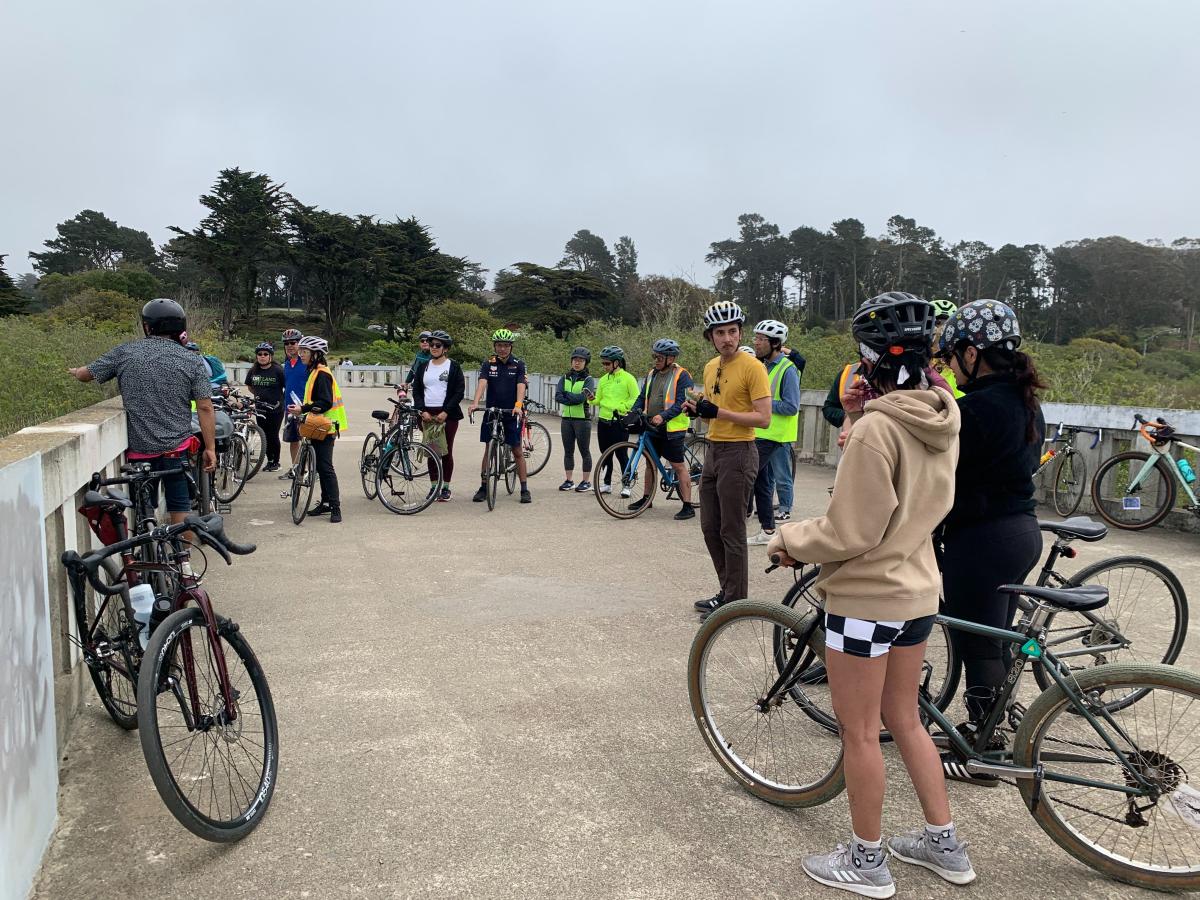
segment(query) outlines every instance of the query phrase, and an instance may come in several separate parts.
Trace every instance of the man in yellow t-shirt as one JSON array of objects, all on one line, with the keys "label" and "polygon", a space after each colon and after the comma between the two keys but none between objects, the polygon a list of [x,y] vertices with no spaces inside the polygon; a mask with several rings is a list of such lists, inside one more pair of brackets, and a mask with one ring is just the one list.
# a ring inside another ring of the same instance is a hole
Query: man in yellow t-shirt
[{"label": "man in yellow t-shirt", "polygon": [[717,595],[696,602],[695,607],[706,615],[726,603],[745,598],[748,592],[748,551],[746,533],[746,511],[758,471],[755,428],[768,428],[771,415],[770,385],[765,367],[754,356],[739,352],[745,318],[740,306],[730,301],[718,301],[704,313],[705,335],[719,355],[705,365],[702,394],[684,405],[688,411],[710,422],[707,436],[709,443],[700,484],[702,532],[721,586]]}]

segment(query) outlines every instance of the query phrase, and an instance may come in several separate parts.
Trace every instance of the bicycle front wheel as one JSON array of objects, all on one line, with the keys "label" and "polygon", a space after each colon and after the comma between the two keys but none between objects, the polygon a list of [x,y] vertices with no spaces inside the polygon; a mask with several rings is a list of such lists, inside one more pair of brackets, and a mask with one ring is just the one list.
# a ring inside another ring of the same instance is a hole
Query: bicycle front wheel
[{"label": "bicycle front wheel", "polygon": [[306,516],[310,504],[316,477],[316,467],[315,450],[310,443],[304,442],[301,448],[300,457],[294,469],[292,482],[291,497],[291,514],[294,524],[300,525]]},{"label": "bicycle front wheel", "polygon": [[[1083,703],[1097,724],[1077,713],[1066,694],[1056,686],[1042,693],[1025,712],[1015,738],[1013,757],[1015,765],[1043,769],[1043,780],[1020,779],[1021,794],[1039,826],[1072,857],[1117,880],[1153,890],[1184,891],[1200,889],[1200,787],[1188,776],[1200,771],[1200,677],[1169,666],[1112,664],[1080,672],[1074,677]],[[1140,696],[1137,702],[1116,710],[1105,699],[1112,696]],[[1083,779],[1089,783],[1069,783],[1059,778]]]},{"label": "bicycle front wheel", "polygon": [[1149,466],[1150,454],[1138,451],[1130,451],[1115,455],[1100,465],[1091,486],[1092,498],[1098,514],[1111,525],[1128,530],[1142,530],[1153,526],[1165,518],[1175,504],[1177,489],[1174,475],[1168,470],[1168,464],[1160,457]]},{"label": "bicycle front wheel", "polygon": [[504,459],[501,442],[494,439],[489,444],[489,468],[486,478],[486,500],[489,511],[494,511],[499,480],[503,469]]},{"label": "bicycle front wheel", "polygon": [[[137,675],[142,656],[137,624],[128,615],[128,590],[126,586],[119,595],[106,596],[95,593],[84,579],[84,596],[74,598],[77,635],[83,658],[103,706],[115,723],[126,731],[137,728]],[[122,583],[119,564],[110,557],[102,561],[101,579],[107,586]]]},{"label": "bicycle front wheel", "polygon": [[278,731],[272,697],[260,664],[237,626],[219,617],[215,635],[199,609],[189,608],[175,612],[160,624],[150,640],[138,685],[140,738],[146,762],[160,796],[175,818],[198,837],[221,843],[238,841],[252,831],[265,815],[275,787],[278,762]]},{"label": "bicycle front wheel", "polygon": [[360,479],[365,496],[368,500],[373,499],[377,496],[377,487],[376,472],[378,465],[378,457],[379,437],[376,433],[372,432],[365,437],[360,456]]},{"label": "bicycle front wheel", "polygon": [[1087,485],[1087,464],[1083,454],[1076,452],[1063,452],[1056,463],[1053,487],[1053,503],[1057,514],[1065,518],[1071,516],[1079,506]]},{"label": "bicycle front wheel", "polygon": [[265,431],[259,425],[251,423],[247,428],[243,436],[246,444],[249,465],[246,476],[247,481],[253,478],[259,471],[264,460],[266,441]]},{"label": "bicycle front wheel", "polygon": [[[637,452],[639,444],[632,442],[622,442],[610,446],[600,456],[595,467],[597,500],[607,513],[619,519],[629,519],[640,515],[649,505],[655,494],[657,474],[652,463]],[[600,485],[601,477],[609,465],[612,470],[612,485]],[[622,466],[618,453],[627,459]]]},{"label": "bicycle front wheel", "polygon": [[441,459],[428,445],[418,442],[401,444],[385,454],[380,460],[376,473],[376,489],[381,503],[391,512],[402,515],[411,515],[421,512],[432,504],[441,490]]},{"label": "bicycle front wheel", "polygon": [[228,450],[220,454],[214,480],[214,490],[216,499],[222,503],[232,503],[244,488],[249,467],[249,457],[245,441],[240,435],[235,434],[230,437],[230,446]]},{"label": "bicycle front wheel", "polygon": [[[845,789],[840,736],[814,724],[787,690],[769,691],[779,676],[771,652],[776,628],[791,636],[810,633],[811,619],[780,604],[745,600],[724,605],[707,618],[695,637],[689,658],[688,679],[692,712],[706,744],[723,768],[752,795],[785,807],[808,807],[827,802]],[[807,653],[809,648],[800,645],[795,652]]]}]

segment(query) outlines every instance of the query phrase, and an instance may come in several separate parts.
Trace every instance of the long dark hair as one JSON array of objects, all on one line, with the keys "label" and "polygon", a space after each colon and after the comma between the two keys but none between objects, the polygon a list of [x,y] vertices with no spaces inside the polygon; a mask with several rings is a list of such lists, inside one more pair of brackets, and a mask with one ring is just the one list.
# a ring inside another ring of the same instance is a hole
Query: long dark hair
[{"label": "long dark hair", "polygon": [[327,365],[327,360],[324,352],[319,350],[310,349],[310,365],[308,366],[309,372],[321,365]]},{"label": "long dark hair", "polygon": [[[868,382],[875,391],[881,395],[898,390],[914,390],[922,388],[922,374],[928,365],[930,357],[928,347],[906,347],[903,353],[896,355],[885,352],[873,366],[871,372],[866,375]],[[901,367],[908,369],[909,377],[903,385],[897,384]]]},{"label": "long dark hair", "polygon": [[1026,438],[1027,443],[1040,443],[1045,435],[1040,434],[1037,425],[1037,416],[1040,409],[1040,401],[1036,392],[1047,389],[1047,384],[1042,381],[1031,357],[1023,351],[1006,349],[994,346],[982,351],[981,356],[984,362],[993,372],[1013,375],[1021,392],[1024,405],[1027,413]]}]

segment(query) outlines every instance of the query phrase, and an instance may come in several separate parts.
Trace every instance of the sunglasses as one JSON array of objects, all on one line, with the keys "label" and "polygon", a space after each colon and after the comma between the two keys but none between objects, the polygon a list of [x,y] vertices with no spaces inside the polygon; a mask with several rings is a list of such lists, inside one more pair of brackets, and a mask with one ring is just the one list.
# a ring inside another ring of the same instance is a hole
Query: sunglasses
[{"label": "sunglasses", "polygon": [[296,341],[286,341],[284,342],[285,346],[294,346],[298,344],[300,342]]},{"label": "sunglasses", "polygon": [[271,351],[256,351],[256,355],[261,356],[267,356],[271,355]]},{"label": "sunglasses", "polygon": [[440,342],[429,342],[429,347],[432,349],[443,349],[446,345]]},{"label": "sunglasses", "polygon": [[719,366],[715,376],[714,387],[712,392],[713,396],[720,396],[720,383],[723,373],[723,367]]}]

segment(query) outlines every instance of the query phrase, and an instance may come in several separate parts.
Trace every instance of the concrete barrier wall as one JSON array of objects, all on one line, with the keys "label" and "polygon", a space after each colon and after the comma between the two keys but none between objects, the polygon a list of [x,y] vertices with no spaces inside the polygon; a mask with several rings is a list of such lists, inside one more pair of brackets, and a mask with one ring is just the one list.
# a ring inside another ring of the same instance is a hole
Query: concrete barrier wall
[{"label": "concrete barrier wall", "polygon": [[0,439],[0,586],[0,766],[0,900],[25,900],[56,822],[59,758],[85,687],[82,660],[71,639],[76,623],[59,557],[67,549],[86,550],[96,545],[86,522],[75,511],[93,471],[115,472],[126,445],[125,416],[119,400],[112,400]]}]

